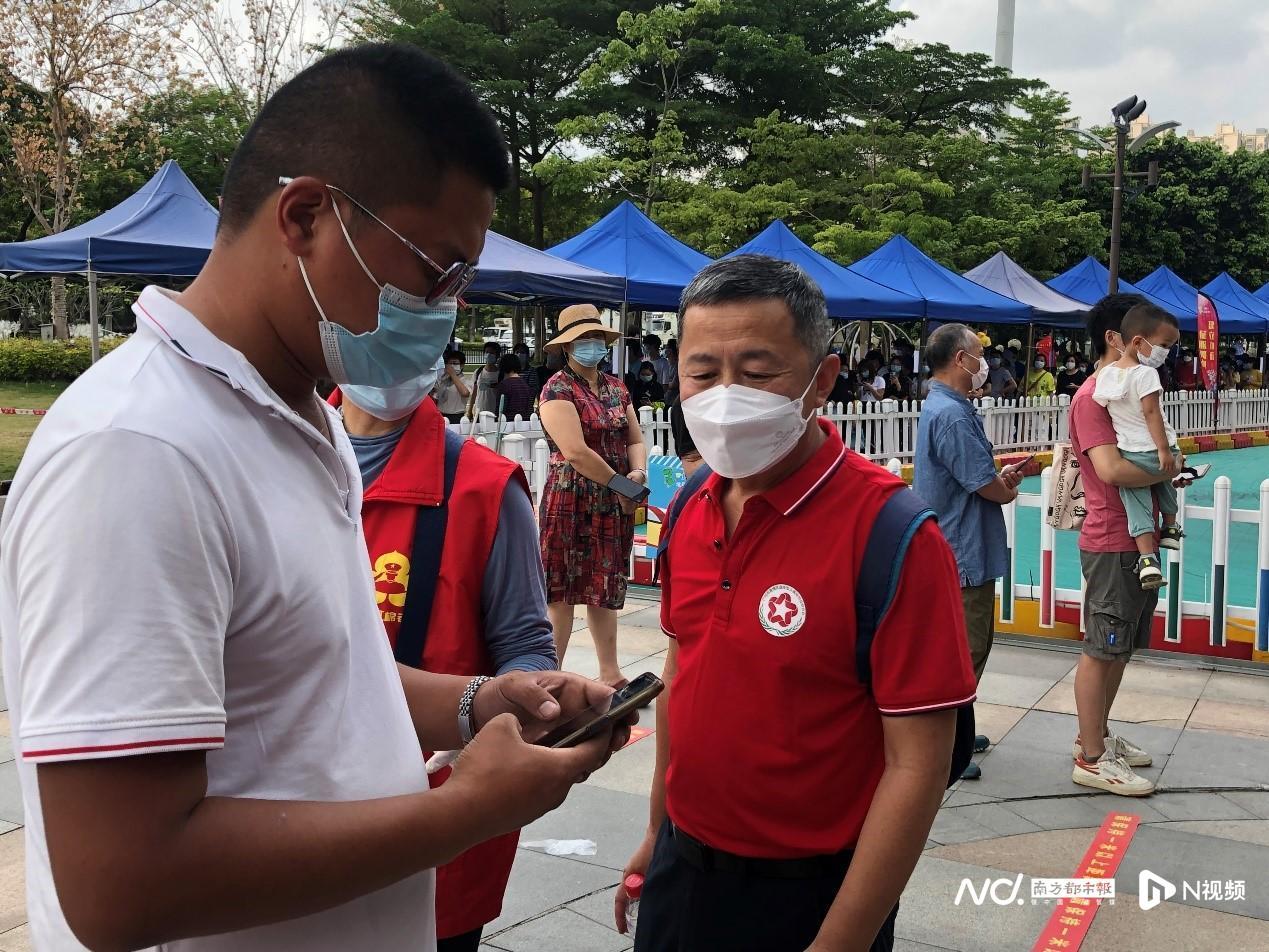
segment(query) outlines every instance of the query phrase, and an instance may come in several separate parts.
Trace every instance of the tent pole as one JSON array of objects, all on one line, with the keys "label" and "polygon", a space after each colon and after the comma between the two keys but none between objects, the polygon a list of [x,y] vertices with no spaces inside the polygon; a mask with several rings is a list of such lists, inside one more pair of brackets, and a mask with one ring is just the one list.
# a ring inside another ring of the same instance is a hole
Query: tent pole
[{"label": "tent pole", "polygon": [[1023,380],[1023,396],[1030,396],[1029,389],[1026,385],[1026,380],[1030,375],[1034,358],[1034,322],[1028,322],[1028,338],[1026,356],[1024,357]]},{"label": "tent pole", "polygon": [[97,275],[88,261],[87,277],[89,292],[90,334],[91,346],[91,362],[96,363],[100,358],[100,343]]},{"label": "tent pole", "polygon": [[628,304],[623,300],[620,311],[619,326],[620,336],[613,358],[614,375],[623,381],[628,373],[628,360],[626,339],[628,323]]}]

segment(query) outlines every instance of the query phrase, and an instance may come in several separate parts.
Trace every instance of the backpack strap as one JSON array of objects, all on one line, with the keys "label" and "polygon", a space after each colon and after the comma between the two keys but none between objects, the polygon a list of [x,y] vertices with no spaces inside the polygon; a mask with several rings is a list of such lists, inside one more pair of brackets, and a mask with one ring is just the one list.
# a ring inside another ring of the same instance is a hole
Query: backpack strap
[{"label": "backpack strap", "polygon": [[873,523],[862,557],[856,583],[856,669],[859,680],[871,690],[871,650],[875,634],[891,604],[896,593],[907,549],[914,535],[924,522],[935,517],[934,513],[916,493],[905,488],[894,491],[883,505]]},{"label": "backpack strap", "polygon": [[417,510],[411,552],[412,568],[402,617],[394,649],[394,657],[400,663],[413,668],[421,668],[441,562],[448,519],[448,504],[452,491],[459,459],[465,440],[461,436],[446,429],[444,453],[444,487],[441,502],[435,506],[419,506]]},{"label": "backpack strap", "polygon": [[655,560],[655,576],[659,579],[663,556],[667,551],[671,532],[688,501],[699,492],[712,472],[708,465],[702,464],[688,480],[677,490],[666,511],[666,516],[661,528]]}]

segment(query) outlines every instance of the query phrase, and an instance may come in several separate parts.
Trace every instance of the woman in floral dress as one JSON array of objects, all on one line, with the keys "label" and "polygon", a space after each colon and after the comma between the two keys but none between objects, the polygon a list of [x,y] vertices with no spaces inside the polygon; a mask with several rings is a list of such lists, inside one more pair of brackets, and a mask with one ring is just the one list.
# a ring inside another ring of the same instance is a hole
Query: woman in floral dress
[{"label": "woman in floral dress", "polygon": [[619,334],[602,323],[597,309],[591,305],[573,305],[560,313],[558,334],[545,347],[567,357],[564,367],[547,381],[540,396],[539,413],[551,450],[549,471],[540,506],[540,536],[550,618],[561,668],[572,630],[575,605],[586,605],[588,626],[594,640],[602,681],[619,688],[625,683],[616,658],[617,611],[624,606],[633,533],[634,504],[606,487],[615,472],[640,483],[646,482],[646,449],[637,417],[626,389],[618,378],[598,371],[598,366]]}]

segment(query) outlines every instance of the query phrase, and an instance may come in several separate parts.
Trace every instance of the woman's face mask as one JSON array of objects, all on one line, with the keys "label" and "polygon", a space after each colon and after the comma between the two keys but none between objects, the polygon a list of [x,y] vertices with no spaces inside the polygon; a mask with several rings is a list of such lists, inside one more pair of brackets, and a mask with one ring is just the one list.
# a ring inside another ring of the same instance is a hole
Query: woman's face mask
[{"label": "woman's face mask", "polygon": [[1034,361],[1034,367],[1038,370],[1043,370],[1045,366],[1044,360],[1040,359]]},{"label": "woman's face mask", "polygon": [[639,379],[644,382],[650,382],[654,379],[652,374],[648,374],[644,373],[639,375]]}]

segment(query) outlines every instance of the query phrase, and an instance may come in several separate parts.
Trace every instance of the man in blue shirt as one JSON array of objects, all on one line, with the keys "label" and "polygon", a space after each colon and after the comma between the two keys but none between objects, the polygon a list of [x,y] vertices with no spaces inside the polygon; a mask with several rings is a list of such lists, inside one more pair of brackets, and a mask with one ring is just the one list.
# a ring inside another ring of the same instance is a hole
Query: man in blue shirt
[{"label": "man in blue shirt", "polygon": [[[980,419],[966,395],[982,386],[989,372],[981,339],[964,324],[954,323],[941,326],[931,334],[924,354],[931,370],[931,390],[921,406],[914,465],[914,488],[938,515],[940,526],[957,559],[970,651],[976,678],[980,681],[993,643],[995,582],[1007,569],[1007,537],[1001,506],[1016,499],[1022,473],[1008,467],[997,474],[992,447]],[[977,780],[982,774],[977,764],[970,764],[962,777]],[[979,734],[974,748],[984,750],[990,741]]]}]

